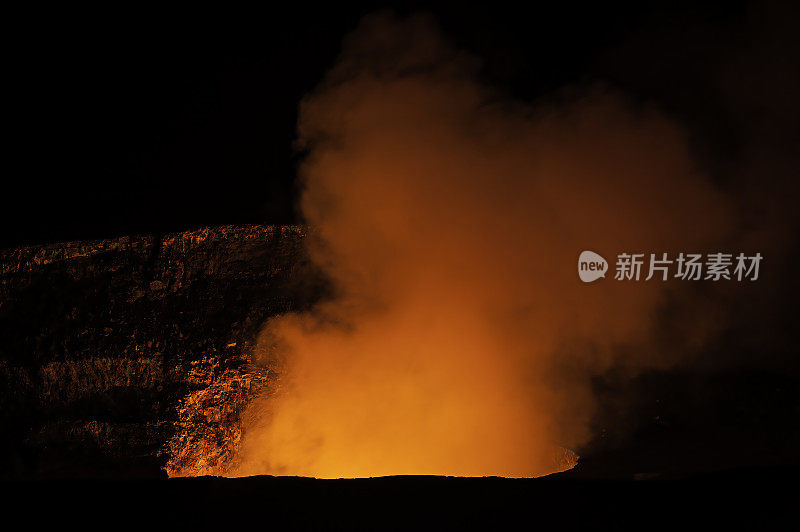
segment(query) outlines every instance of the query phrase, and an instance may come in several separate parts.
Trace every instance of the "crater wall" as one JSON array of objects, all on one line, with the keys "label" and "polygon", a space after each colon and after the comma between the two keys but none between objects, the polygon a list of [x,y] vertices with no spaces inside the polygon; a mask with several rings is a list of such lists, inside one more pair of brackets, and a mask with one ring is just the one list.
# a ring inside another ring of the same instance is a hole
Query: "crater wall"
[{"label": "crater wall", "polygon": [[172,475],[212,471],[225,463],[239,438],[237,417],[245,402],[272,382],[269,369],[251,367],[248,357],[260,327],[267,317],[307,306],[321,289],[303,252],[304,228],[300,226],[228,226],[157,236],[146,236],[34,246],[0,252],[0,431],[3,435],[0,468],[1,476],[157,475],[166,468]]}]

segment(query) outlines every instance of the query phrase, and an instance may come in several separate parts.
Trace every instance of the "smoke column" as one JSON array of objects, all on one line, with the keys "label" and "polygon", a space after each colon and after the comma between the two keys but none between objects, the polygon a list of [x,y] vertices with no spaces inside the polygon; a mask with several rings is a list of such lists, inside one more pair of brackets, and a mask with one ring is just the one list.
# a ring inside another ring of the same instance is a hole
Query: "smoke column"
[{"label": "smoke column", "polygon": [[[403,19],[383,12],[366,18],[345,41],[341,56],[322,84],[300,104],[298,140],[308,154],[302,167],[302,211],[311,229],[309,255],[331,280],[334,294],[309,312],[284,315],[267,322],[258,342],[257,361],[281,367],[280,391],[251,405],[234,475],[267,474],[350,477],[408,474],[538,476],[566,468],[588,438],[593,407],[589,379],[616,363],[633,368],[661,367],[672,361],[652,345],[656,314],[668,290],[679,291],[674,282],[616,282],[612,274],[592,284],[580,283],[576,271],[578,254],[586,248],[602,254],[612,265],[618,252],[701,252],[720,246],[730,226],[729,201],[695,168],[682,128],[650,108],[630,106],[622,97],[598,88],[538,106],[511,100],[478,80],[479,62],[449,44],[429,19],[419,16]],[[691,333],[699,343],[714,325],[694,315]]]}]

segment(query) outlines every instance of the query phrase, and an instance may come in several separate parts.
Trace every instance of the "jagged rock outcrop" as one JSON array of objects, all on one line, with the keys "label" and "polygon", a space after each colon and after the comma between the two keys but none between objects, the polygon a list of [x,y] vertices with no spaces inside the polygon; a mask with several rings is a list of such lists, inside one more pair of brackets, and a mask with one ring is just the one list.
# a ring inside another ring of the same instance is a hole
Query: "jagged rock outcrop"
[{"label": "jagged rock outcrop", "polygon": [[160,236],[147,236],[35,246],[0,252],[0,429],[3,445],[0,472],[1,476],[101,474],[156,474],[165,467],[172,475],[209,471],[228,460],[240,435],[236,420],[244,404],[272,381],[268,368],[253,367],[248,361],[258,330],[267,317],[310,305],[323,287],[303,254],[304,227],[230,226]]}]

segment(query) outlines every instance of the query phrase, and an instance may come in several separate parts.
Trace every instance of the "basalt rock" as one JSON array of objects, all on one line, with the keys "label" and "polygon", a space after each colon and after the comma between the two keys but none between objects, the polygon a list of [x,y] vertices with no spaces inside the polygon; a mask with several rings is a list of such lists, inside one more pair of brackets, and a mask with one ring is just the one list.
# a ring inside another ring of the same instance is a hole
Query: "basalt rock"
[{"label": "basalt rock", "polygon": [[237,419],[244,405],[274,381],[270,369],[250,364],[250,355],[260,327],[268,317],[309,306],[323,288],[303,252],[304,227],[230,226],[160,236],[147,236],[35,246],[0,252],[0,431],[2,435],[1,476],[152,475],[165,470],[172,475],[222,471],[241,435]]}]

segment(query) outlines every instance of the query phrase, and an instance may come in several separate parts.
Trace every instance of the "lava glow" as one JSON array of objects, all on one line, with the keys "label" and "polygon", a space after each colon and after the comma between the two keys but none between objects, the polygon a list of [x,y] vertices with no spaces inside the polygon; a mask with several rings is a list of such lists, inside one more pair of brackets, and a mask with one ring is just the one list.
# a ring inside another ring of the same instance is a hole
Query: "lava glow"
[{"label": "lava glow", "polygon": [[308,333],[301,322],[290,317],[272,325],[292,341],[291,383],[275,396],[264,400],[249,414],[259,420],[250,426],[244,449],[244,457],[257,456],[257,461],[245,461],[237,471],[238,475],[265,473],[335,478],[412,474],[472,476],[498,475],[514,477],[536,476],[572,467],[575,456],[540,436],[551,432],[535,415],[534,385],[510,359],[495,351],[500,346],[489,330],[480,331],[481,324],[472,320],[474,308],[444,314],[431,307],[428,313],[405,317],[390,313],[359,319],[359,332],[342,334],[338,328]]}]

